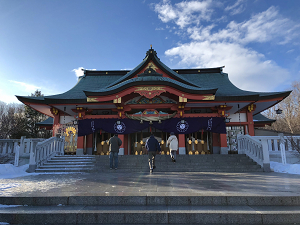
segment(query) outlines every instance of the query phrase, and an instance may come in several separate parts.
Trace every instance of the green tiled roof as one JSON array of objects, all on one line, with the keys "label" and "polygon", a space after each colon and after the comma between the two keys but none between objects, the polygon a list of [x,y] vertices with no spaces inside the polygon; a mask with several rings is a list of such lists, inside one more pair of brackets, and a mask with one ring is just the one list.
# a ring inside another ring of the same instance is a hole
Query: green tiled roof
[{"label": "green tiled roof", "polygon": [[260,113],[255,115],[254,114],[253,119],[254,123],[258,123],[262,122],[263,123],[267,122],[270,123],[271,121],[271,123],[276,121],[277,120],[270,119]]},{"label": "green tiled roof", "polygon": [[54,121],[52,117],[48,117],[47,119],[41,122],[37,123],[36,124],[40,126],[44,126],[42,125],[46,126],[50,126],[51,125],[52,126],[53,125],[53,121]]},{"label": "green tiled roof", "polygon": [[[150,49],[142,62],[131,71],[118,70],[120,71],[92,71],[86,70],[84,76],[80,77],[76,85],[69,90],[61,94],[39,97],[17,96],[18,99],[23,102],[42,103],[46,104],[63,103],[87,103],[87,95],[105,95],[113,93],[134,85],[169,85],[186,91],[187,92],[200,94],[203,93],[215,93],[215,101],[229,101],[248,100],[253,101],[278,97],[285,97],[289,95],[290,91],[282,92],[254,92],[241,90],[231,83],[228,78],[228,74],[222,72],[222,68],[188,69],[183,69],[174,71],[161,62],[153,49]],[[172,78],[168,78],[159,76],[147,76],[132,78],[141,71],[150,61],[153,61],[160,69]]]}]

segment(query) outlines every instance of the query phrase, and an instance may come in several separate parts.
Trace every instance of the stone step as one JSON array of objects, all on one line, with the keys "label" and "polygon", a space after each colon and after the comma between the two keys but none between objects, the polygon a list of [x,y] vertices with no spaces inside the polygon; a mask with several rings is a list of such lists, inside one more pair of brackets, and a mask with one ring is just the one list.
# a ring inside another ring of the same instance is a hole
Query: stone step
[{"label": "stone step", "polygon": [[43,222],[43,224],[100,224],[104,223],[109,224],[177,224],[248,224],[288,224],[299,223],[300,219],[300,210],[299,206],[218,206],[211,205],[201,206],[120,206],[79,205],[73,206],[57,205],[59,206],[30,206],[2,207],[0,210],[0,221],[12,224],[35,224]]},{"label": "stone step", "polygon": [[76,162],[68,161],[66,162],[58,162],[44,163],[44,165],[94,165],[94,162]]},{"label": "stone step", "polygon": [[76,205],[119,206],[238,206],[300,206],[300,196],[274,196],[260,195],[262,196],[241,195],[237,196],[233,195],[209,195],[201,196],[198,194],[190,194],[178,196],[179,195],[140,195],[137,193],[136,195],[120,196],[116,195],[110,196],[106,195],[94,196],[55,196],[47,197],[49,196],[29,197],[6,197],[0,196],[1,205],[9,205],[46,206],[54,206],[59,205],[72,206]]},{"label": "stone step", "polygon": [[47,168],[41,169],[39,168],[34,171],[37,173],[42,173],[63,172],[89,172],[93,170],[93,167],[89,168],[57,168],[57,169],[53,167],[54,168]]},{"label": "stone step", "polygon": [[40,166],[39,169],[55,168],[57,169],[62,168],[94,168],[94,166],[92,165],[42,165],[44,166]]}]

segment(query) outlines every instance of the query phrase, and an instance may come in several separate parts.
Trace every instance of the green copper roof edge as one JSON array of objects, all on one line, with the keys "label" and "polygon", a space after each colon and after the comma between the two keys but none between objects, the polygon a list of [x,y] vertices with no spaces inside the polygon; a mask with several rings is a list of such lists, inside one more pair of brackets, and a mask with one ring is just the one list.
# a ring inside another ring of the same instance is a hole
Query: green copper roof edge
[{"label": "green copper roof edge", "polygon": [[113,89],[106,89],[95,91],[84,91],[87,97],[88,96],[101,96],[113,94],[121,91],[128,88],[138,85],[163,85],[170,86],[176,88],[180,90],[187,91],[190,93],[199,94],[205,94],[203,93],[210,94],[215,94],[217,90],[217,88],[209,89],[196,89],[193,87],[194,89],[189,89],[185,87],[175,83],[179,81],[176,81],[169,78],[169,81],[143,81],[145,80],[138,81],[132,80],[128,80],[118,87]]},{"label": "green copper roof edge", "polygon": [[[105,92],[120,88],[121,87],[125,85],[130,83],[145,82],[149,82],[153,81],[154,82],[158,82],[160,81],[172,83],[180,87],[184,87],[184,86],[189,87],[191,88],[186,88],[192,90],[196,89],[201,90],[216,89],[218,88],[205,88],[195,87],[190,85],[184,84],[179,81],[171,79],[166,77],[162,77],[158,78],[158,76],[150,76],[146,77],[139,77],[126,80],[114,86],[107,88],[102,88],[97,90],[89,91],[92,92]],[[155,78],[152,80],[150,80],[151,77]],[[160,80],[157,80],[158,79]]]}]

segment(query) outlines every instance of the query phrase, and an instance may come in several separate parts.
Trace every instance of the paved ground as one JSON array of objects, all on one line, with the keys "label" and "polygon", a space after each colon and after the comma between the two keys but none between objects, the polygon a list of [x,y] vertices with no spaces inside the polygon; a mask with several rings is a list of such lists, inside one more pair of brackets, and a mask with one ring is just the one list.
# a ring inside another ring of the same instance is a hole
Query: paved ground
[{"label": "paved ground", "polygon": [[0,180],[0,196],[97,196],[117,196],[164,195],[174,196],[187,195],[220,196],[226,195],[243,196],[247,195],[252,196],[260,196],[264,195],[271,196],[300,196],[300,175],[296,175],[275,173],[232,173],[210,172],[188,172],[172,173],[158,172],[153,174],[145,173],[126,173],[119,170],[108,170],[100,173],[82,173],[60,174],[43,174]]}]

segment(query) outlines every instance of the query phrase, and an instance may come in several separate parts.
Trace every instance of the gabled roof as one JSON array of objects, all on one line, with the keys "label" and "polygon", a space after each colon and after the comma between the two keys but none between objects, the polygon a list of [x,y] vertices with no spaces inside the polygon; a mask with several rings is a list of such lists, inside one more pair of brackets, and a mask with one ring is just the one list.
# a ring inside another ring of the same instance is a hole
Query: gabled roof
[{"label": "gabled roof", "polygon": [[[212,68],[184,69],[172,70],[160,61],[155,50],[151,48],[147,51],[146,56],[140,64],[132,70],[106,71],[95,71],[85,70],[84,76],[81,76],[75,86],[69,90],[61,94],[39,97],[17,96],[17,97],[21,102],[30,103],[53,104],[80,104],[87,103],[87,96],[100,96],[112,94],[136,85],[163,85],[170,86],[182,91],[197,94],[215,94],[215,101],[223,101],[227,102],[232,101],[252,101],[265,100],[277,98],[283,99],[289,95],[291,91],[279,92],[254,92],[241,90],[231,83],[228,77],[228,74],[222,72],[222,67]],[[167,76],[158,76],[153,69],[149,77],[149,74],[142,76],[142,72],[146,73],[147,70],[143,71],[150,62],[152,62]]]}]

